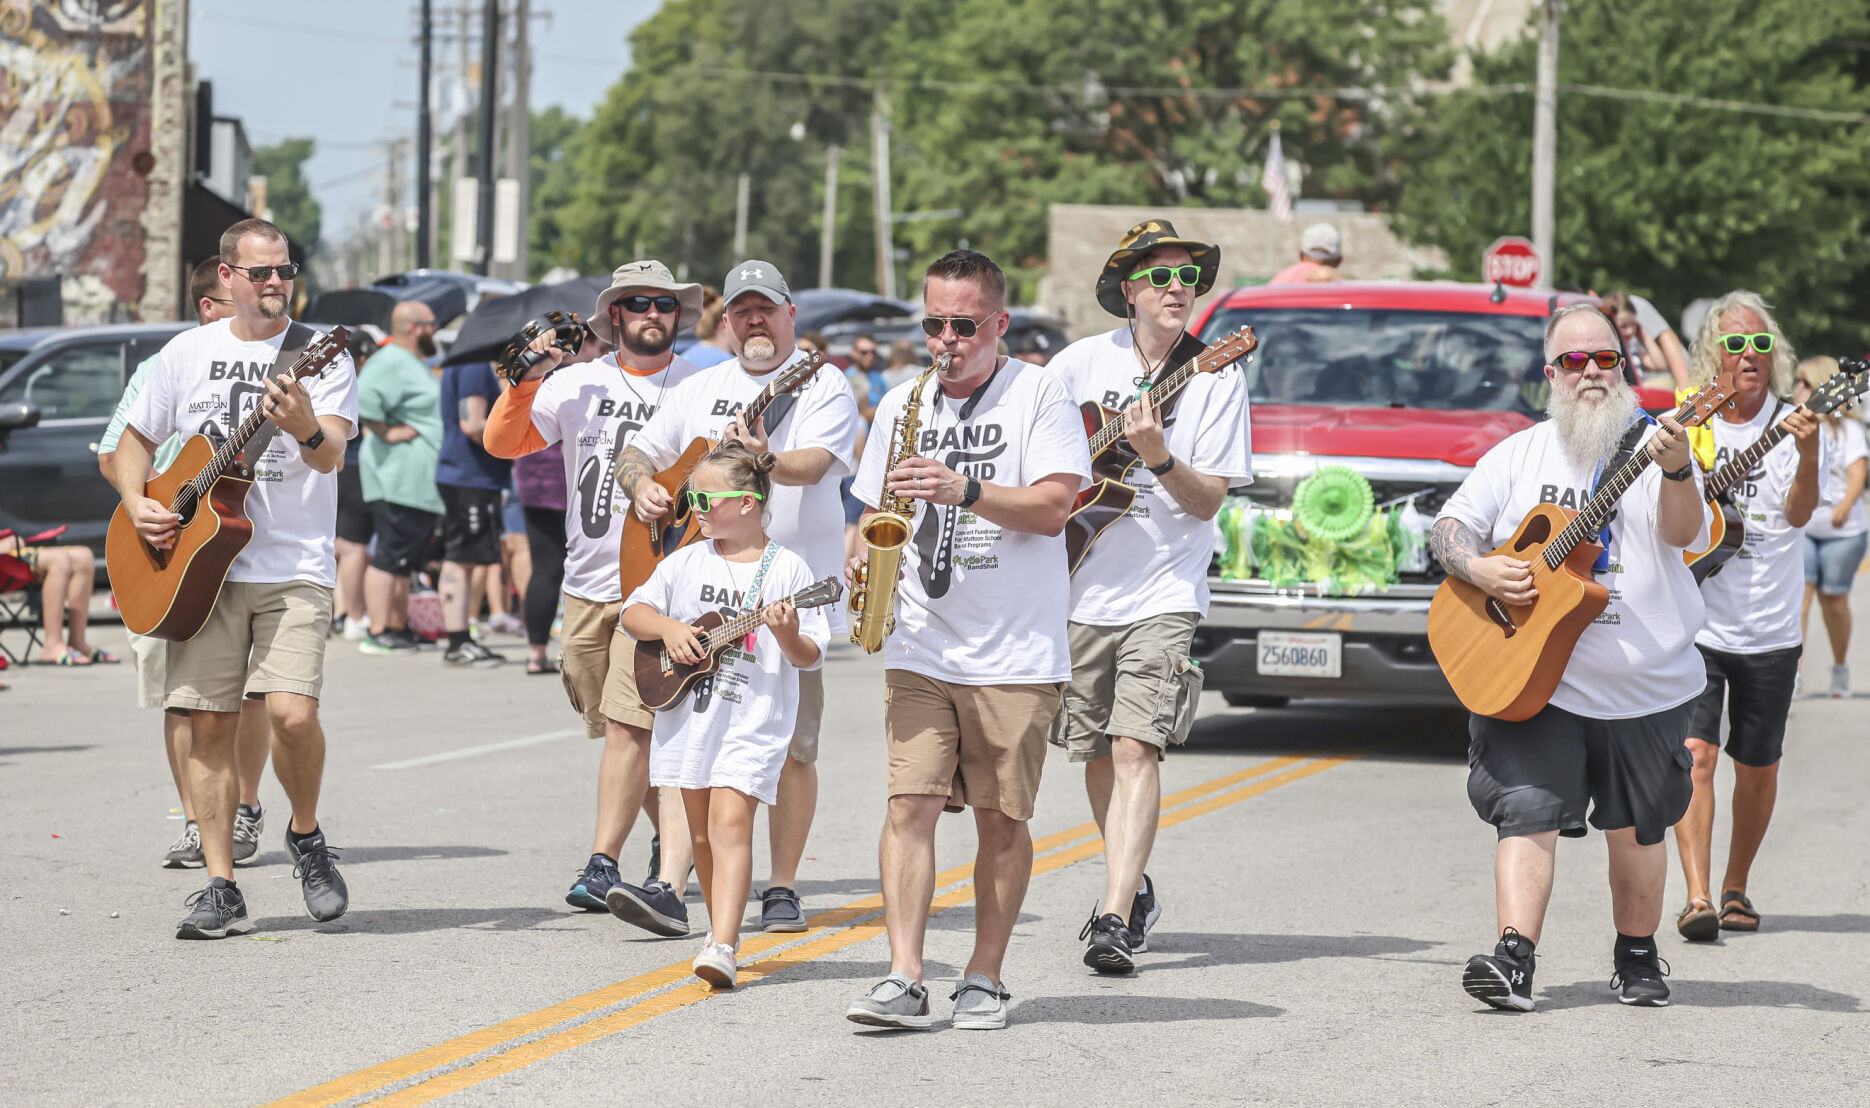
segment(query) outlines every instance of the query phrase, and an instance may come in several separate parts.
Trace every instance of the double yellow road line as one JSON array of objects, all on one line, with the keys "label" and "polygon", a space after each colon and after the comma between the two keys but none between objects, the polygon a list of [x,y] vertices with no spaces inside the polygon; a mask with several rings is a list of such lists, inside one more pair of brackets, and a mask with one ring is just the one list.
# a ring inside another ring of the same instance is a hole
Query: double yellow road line
[{"label": "double yellow road line", "polygon": [[[693,978],[688,962],[679,962],[356,1072],[274,1102],[277,1107],[320,1108],[367,1096],[374,1105],[418,1106],[708,999],[711,989]],[[810,916],[807,935],[755,935],[741,942],[739,981],[743,986],[878,936],[884,931],[880,893]],[[1165,829],[1343,764],[1358,757],[1357,753],[1316,758],[1280,757],[1164,797],[1160,827]],[[1102,853],[1102,842],[1094,823],[1086,823],[1035,841],[1035,877]],[[969,902],[974,896],[971,863],[937,874],[931,914]]]}]

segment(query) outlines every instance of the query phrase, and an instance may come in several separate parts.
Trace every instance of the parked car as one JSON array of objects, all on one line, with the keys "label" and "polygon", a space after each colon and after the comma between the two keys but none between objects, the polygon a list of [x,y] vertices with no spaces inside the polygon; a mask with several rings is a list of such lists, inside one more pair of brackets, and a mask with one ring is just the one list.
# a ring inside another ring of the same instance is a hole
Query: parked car
[{"label": "parked car", "polygon": [[106,428],[134,367],[190,324],[150,323],[67,329],[47,328],[0,332],[0,527],[29,535],[62,524],[69,528],[60,542],[90,546],[102,569],[105,532],[119,497],[99,474],[94,447]]},{"label": "parked car", "polygon": [[[1447,282],[1385,282],[1263,286],[1238,289],[1216,300],[1193,329],[1207,342],[1246,323],[1254,328],[1260,347],[1245,369],[1251,403],[1254,483],[1239,491],[1261,509],[1290,510],[1298,483],[1324,464],[1350,467],[1369,481],[1376,504],[1414,495],[1417,512],[1429,521],[1488,448],[1542,417],[1550,383],[1544,378],[1543,329],[1556,307],[1586,298]],[[1235,705],[1281,706],[1293,697],[1341,698],[1372,702],[1454,704],[1456,700],[1430,651],[1426,635],[1428,605],[1444,571],[1430,559],[1424,571],[1403,573],[1388,587],[1337,593],[1315,584],[1211,577],[1211,613],[1196,632],[1193,654],[1202,663],[1207,685]],[[1644,407],[1664,411],[1674,406],[1668,390],[1641,390]]]}]

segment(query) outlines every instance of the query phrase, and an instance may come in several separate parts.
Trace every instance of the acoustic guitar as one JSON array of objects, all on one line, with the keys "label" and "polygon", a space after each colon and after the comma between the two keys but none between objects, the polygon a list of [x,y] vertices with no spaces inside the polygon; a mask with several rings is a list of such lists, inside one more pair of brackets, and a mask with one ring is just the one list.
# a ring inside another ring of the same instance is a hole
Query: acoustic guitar
[{"label": "acoustic guitar", "polygon": [[[673,464],[653,477],[673,498],[671,509],[652,523],[644,523],[633,510],[626,514],[621,531],[619,555],[622,596],[626,599],[649,578],[663,557],[701,538],[700,521],[693,516],[687,503],[688,480],[701,459],[717,443],[704,438],[695,438]],[[803,359],[783,369],[740,412],[743,426],[751,427],[777,398],[802,388],[827,361],[821,352],[811,352]]]},{"label": "acoustic guitar", "polygon": [[[125,627],[137,633],[172,641],[186,641],[198,633],[210,615],[233,561],[251,540],[252,527],[244,505],[255,478],[240,457],[244,448],[266,422],[263,403],[259,403],[218,448],[203,434],[187,439],[170,467],[147,482],[144,494],[182,518],[171,549],[158,550],[142,538],[123,504],[116,507],[107,532],[106,553],[109,578]],[[314,340],[286,371],[296,380],[319,375],[348,345],[348,331],[341,326]]]},{"label": "acoustic guitar", "polygon": [[[1704,545],[1682,553],[1698,584],[1716,574],[1744,545],[1746,531],[1742,514],[1732,501],[1731,492],[1789,432],[1783,420],[1762,434],[1756,442],[1708,475],[1704,490],[1711,509],[1711,527]],[[1827,415],[1850,404],[1870,387],[1870,362],[1840,357],[1840,371],[1818,387],[1801,407],[1815,416]]]},{"label": "acoustic guitar", "polygon": [[[667,710],[679,704],[702,679],[718,672],[722,652],[767,624],[763,607],[739,614],[730,609],[704,613],[696,622],[697,638],[703,652],[702,661],[692,664],[678,662],[671,657],[663,641],[646,640],[636,643],[634,664],[638,693],[644,704],[654,710]],[[795,608],[800,610],[834,604],[843,596],[843,583],[836,577],[828,577],[788,597]]]},{"label": "acoustic guitar", "polygon": [[[1473,713],[1513,721],[1528,719],[1545,706],[1562,677],[1579,636],[1608,605],[1608,590],[1593,579],[1592,566],[1603,550],[1595,542],[1617,501],[1653,462],[1647,450],[1637,448],[1629,459],[1606,477],[1580,512],[1545,503],[1535,506],[1508,541],[1488,556],[1506,555],[1530,563],[1536,596],[1530,604],[1508,604],[1451,575],[1442,582],[1432,599],[1428,620],[1428,640],[1439,665],[1461,702]],[[1734,397],[1732,372],[1723,371],[1712,384],[1685,399],[1673,415],[1684,427],[1702,424]]]},{"label": "acoustic guitar", "polygon": [[[1092,482],[1078,494],[1064,531],[1069,571],[1074,574],[1097,539],[1130,511],[1140,490],[1126,482],[1131,471],[1143,463],[1125,436],[1128,416],[1088,400],[1079,406],[1090,443]],[[1219,372],[1258,348],[1251,326],[1243,326],[1207,346],[1200,354],[1158,380],[1147,391],[1152,404],[1160,411],[1199,374]]]}]

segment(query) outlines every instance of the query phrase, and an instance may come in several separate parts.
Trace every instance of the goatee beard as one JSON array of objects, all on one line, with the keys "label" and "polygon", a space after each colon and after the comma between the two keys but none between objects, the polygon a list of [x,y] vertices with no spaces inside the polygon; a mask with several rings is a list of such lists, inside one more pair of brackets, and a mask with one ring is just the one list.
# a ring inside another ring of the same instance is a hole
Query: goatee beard
[{"label": "goatee beard", "polygon": [[767,336],[757,336],[747,339],[743,345],[743,356],[755,361],[763,361],[773,358],[777,353],[777,348],[775,342]]},{"label": "goatee beard", "polygon": [[1570,392],[1554,387],[1548,400],[1546,411],[1556,428],[1562,446],[1569,460],[1579,468],[1591,468],[1606,460],[1617,447],[1637,410],[1637,395],[1627,383],[1619,380],[1606,385],[1607,392],[1602,399],[1588,401],[1580,398],[1578,392]]},{"label": "goatee beard", "polygon": [[284,297],[261,297],[257,303],[257,310],[262,317],[268,320],[276,320],[286,317],[287,302]]},{"label": "goatee beard", "polygon": [[661,339],[652,340],[641,337],[649,330],[646,328],[633,334],[626,331],[622,337],[624,347],[634,355],[641,357],[652,357],[664,353],[672,346],[674,334],[666,329],[657,329]]},{"label": "goatee beard", "polygon": [[416,339],[417,352],[424,358],[432,357],[437,353],[438,349],[435,339],[430,334],[423,334]]}]

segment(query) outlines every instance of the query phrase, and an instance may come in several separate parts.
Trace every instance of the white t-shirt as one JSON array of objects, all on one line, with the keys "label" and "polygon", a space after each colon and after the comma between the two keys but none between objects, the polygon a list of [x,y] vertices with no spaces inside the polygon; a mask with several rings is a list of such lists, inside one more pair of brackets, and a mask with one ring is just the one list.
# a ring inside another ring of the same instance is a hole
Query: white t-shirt
[{"label": "white t-shirt", "polygon": [[[1702,584],[1708,619],[1695,641],[1710,648],[1731,653],[1752,654],[1798,646],[1803,640],[1800,623],[1804,583],[1802,529],[1789,525],[1784,514],[1785,502],[1797,472],[1799,458],[1796,442],[1787,435],[1743,479],[1730,488],[1730,495],[1744,522],[1746,535],[1741,547],[1728,562]],[[1711,421],[1716,447],[1716,470],[1751,445],[1794,409],[1769,398],[1751,420],[1741,425],[1719,417]],[[1825,465],[1821,442],[1820,473]]]},{"label": "white t-shirt", "polygon": [[[757,629],[751,654],[740,643],[723,650],[718,672],[702,680],[679,705],[655,714],[650,761],[651,783],[657,787],[735,788],[770,805],[776,802],[777,785],[793,735],[799,703],[799,670],[786,660],[770,628]],[[693,624],[704,612],[745,608],[759,562],[729,562],[705,539],[670,554],[628,599],[624,608],[643,603],[665,616]],[[761,607],[810,586],[815,579],[802,557],[782,547],[767,571],[755,602]],[[830,634],[825,612],[834,605],[799,610],[799,633],[819,646],[819,669]]]},{"label": "white t-shirt", "polygon": [[[265,383],[290,327],[264,342],[244,342],[234,337],[228,319],[180,333],[161,349],[145,386],[130,409],[128,424],[156,444],[172,435],[207,435],[218,447],[266,396]],[[319,473],[304,462],[299,445],[283,432],[274,437],[255,468],[255,480],[244,506],[253,526],[252,538],[228,570],[229,581],[269,584],[300,580],[335,588],[335,527],[337,503],[337,473]],[[327,365],[318,376],[303,379],[316,416],[338,415],[355,427],[358,416],[358,379],[352,359],[346,352]]]},{"label": "white t-shirt", "polygon": [[[856,440],[862,429],[853,393],[843,373],[827,361],[794,395],[795,400],[776,427],[771,426],[775,408],[786,401],[782,396],[766,412],[769,451],[781,453],[816,447],[829,451],[834,460],[824,476],[813,486],[774,485],[767,507],[766,526],[770,537],[800,554],[818,577],[841,575],[844,561],[843,511],[839,479],[852,471]],[[797,350],[783,366],[761,376],[750,375],[735,358],[701,370],[670,391],[666,402],[631,443],[648,457],[658,471],[674,463],[696,437],[718,442],[730,422],[778,373],[806,356]],[[834,635],[849,631],[842,604],[826,613]]]},{"label": "white t-shirt", "polygon": [[[897,627],[886,644],[885,665],[965,686],[1066,681],[1072,672],[1066,635],[1070,596],[1063,538],[1008,530],[958,506],[916,502],[912,539],[903,551],[904,570],[896,598]],[[964,400],[937,396],[938,383],[931,379],[921,399],[919,455],[987,483],[1021,488],[1055,473],[1088,480],[1088,445],[1080,416],[1059,377],[1029,363],[1009,358],[992,378]],[[889,390],[879,405],[852,491],[865,505],[878,506],[891,447],[889,432],[913,389],[913,380]]]},{"label": "white t-shirt", "polygon": [[[1656,505],[1663,477],[1652,463],[1619,500],[1610,528],[1609,570],[1597,579],[1610,591],[1607,607],[1581,634],[1550,703],[1563,710],[1594,719],[1636,718],[1678,706],[1700,695],[1706,680],[1704,663],[1692,640],[1703,619],[1703,601],[1680,550],[1665,543],[1656,534]],[[1456,519],[1473,530],[1487,551],[1507,541],[1536,504],[1549,502],[1578,511],[1588,502],[1595,468],[1574,466],[1559,441],[1555,425],[1548,421],[1520,431],[1490,449],[1443,507],[1439,517]],[[1692,477],[1700,494],[1699,470]]]},{"label": "white t-shirt", "polygon": [[[1166,613],[1196,612],[1205,617],[1209,606],[1208,570],[1218,524],[1188,514],[1147,469],[1139,466],[1127,478],[1140,491],[1126,518],[1115,522],[1099,537],[1072,578],[1072,622],[1116,627]],[[1231,488],[1252,481],[1249,402],[1243,374],[1229,368],[1219,373],[1197,373],[1175,400],[1166,417],[1166,445],[1177,461],[1203,474],[1227,478]],[[1134,383],[1142,371],[1128,327],[1074,342],[1047,365],[1062,378],[1072,399],[1121,411],[1139,391]],[[1163,367],[1173,372],[1181,363]]]},{"label": "white t-shirt", "polygon": [[621,529],[630,501],[615,481],[616,459],[679,384],[701,371],[679,355],[657,373],[639,376],[620,368],[614,353],[598,360],[564,367],[547,377],[532,397],[531,419],[546,444],[563,441],[567,491],[565,593],[591,602],[607,603],[621,600],[618,557]]},{"label": "white t-shirt", "polygon": [[1831,512],[1845,495],[1848,477],[1847,470],[1852,463],[1870,458],[1870,444],[1866,444],[1865,426],[1854,419],[1844,418],[1836,421],[1835,430],[1830,422],[1821,422],[1825,466],[1819,503],[1805,529],[1805,534],[1815,539],[1845,538],[1870,531],[1870,524],[1861,495],[1851,509],[1843,527],[1833,528],[1830,522]]}]

